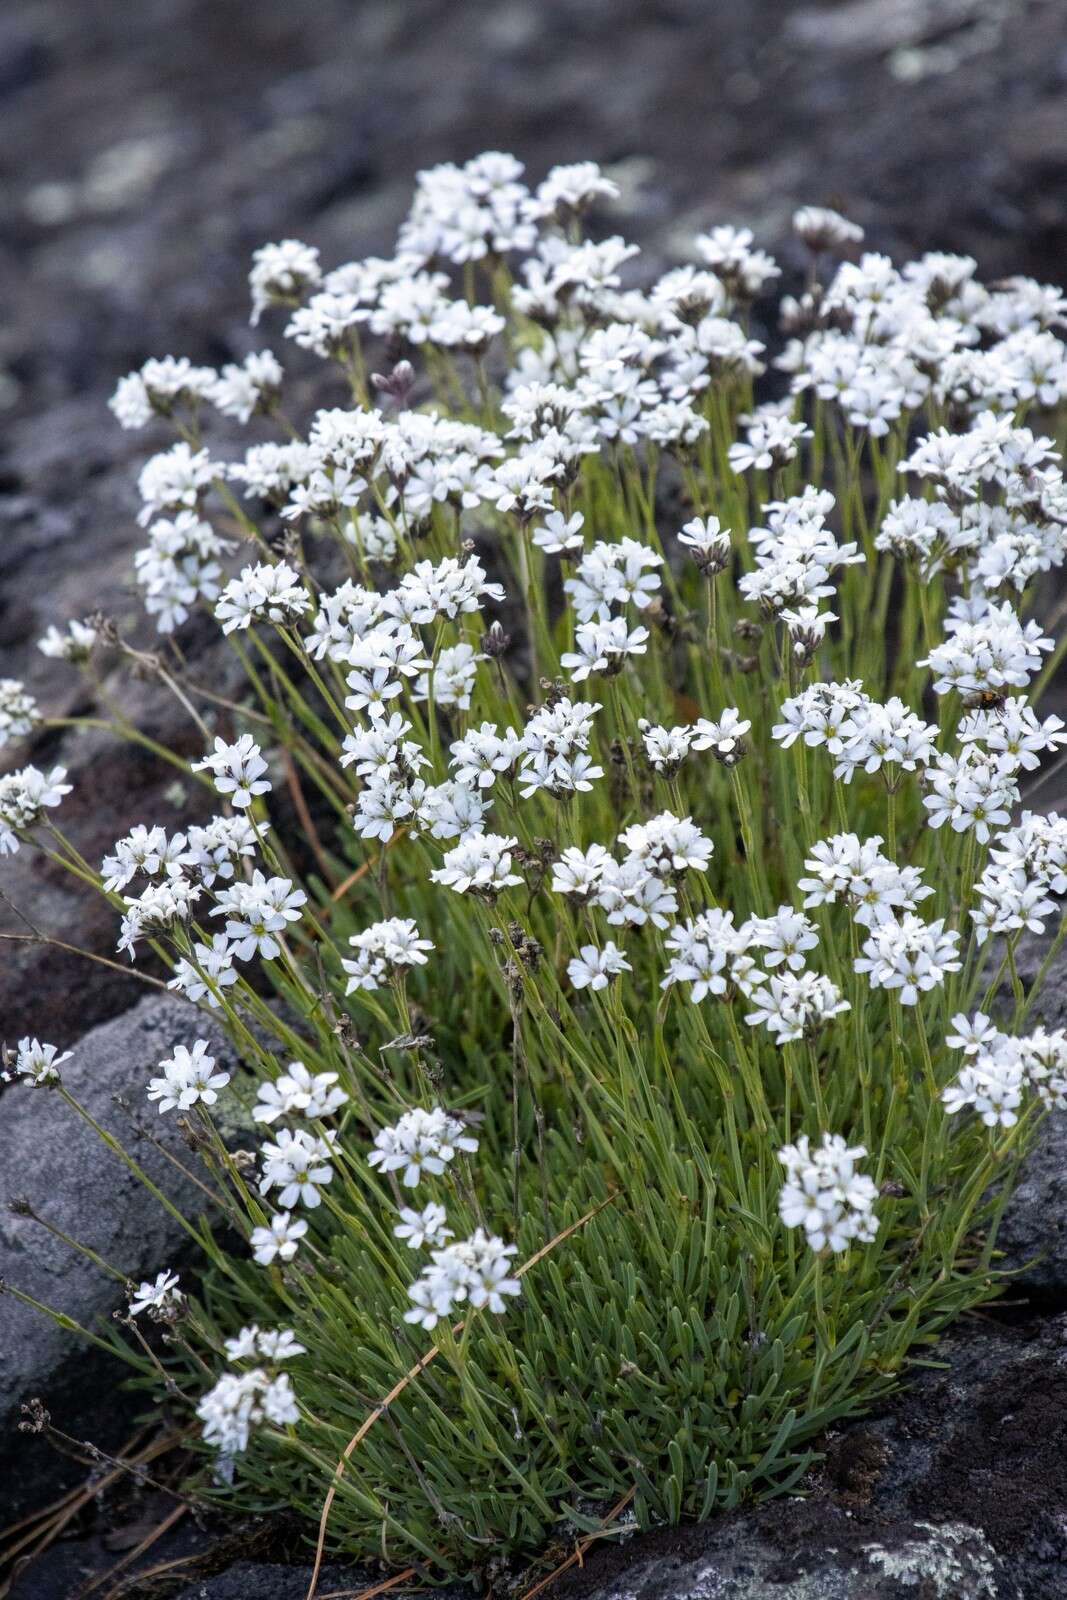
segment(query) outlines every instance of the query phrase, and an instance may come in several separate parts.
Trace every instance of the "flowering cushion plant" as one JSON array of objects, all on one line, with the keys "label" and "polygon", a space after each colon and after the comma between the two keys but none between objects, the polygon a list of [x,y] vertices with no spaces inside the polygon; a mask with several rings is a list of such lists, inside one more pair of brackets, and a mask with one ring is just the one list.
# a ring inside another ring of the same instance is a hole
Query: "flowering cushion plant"
[{"label": "flowering cushion plant", "polygon": [[[0,779],[0,851],[37,847],[110,899],[128,959],[155,952],[189,1020],[142,1089],[163,1116],[187,1116],[205,1214],[179,1219],[206,1256],[202,1270],[130,1287],[128,1361],[199,1420],[206,1451],[195,1489],[242,1508],[292,1507],[340,1548],[421,1574],[496,1575],[588,1530],[624,1501],[641,1527],[697,1516],[799,1483],[826,1428],[884,1393],[954,1315],[997,1292],[996,1225],[1034,1128],[1067,1098],[1067,1036],[1039,1027],[1016,957],[1024,933],[1047,933],[1046,970],[1063,935],[1067,821],[1033,811],[1026,792],[1067,731],[1040,703],[1064,649],[1040,624],[1039,581],[1065,558],[1067,499],[1056,447],[1067,380],[1062,294],[1026,279],[983,288],[972,260],[933,253],[898,269],[837,213],[806,206],[794,219],[808,287],[781,302],[778,354],[768,354],[762,305],[780,270],[746,230],[719,226],[694,241],[694,261],[643,284],[633,245],[586,236],[584,220],[615,188],[590,162],[557,169],[531,190],[513,158],[497,153],[423,173],[394,255],[322,269],[316,250],[292,239],[255,252],[252,315],[324,363],[321,407],[302,419],[285,411],[283,365],[266,350],[217,371],[168,356],[122,379],[111,404],[121,426],[177,432],[140,472],[144,541],[134,575],[160,640],[150,656],[100,618],[49,631],[40,648],[90,671],[105,657],[155,673],[204,743],[199,761],[152,748],[214,793],[216,816],[176,832],[146,818],[95,868],[61,828],[66,772],[25,766]],[[248,690],[235,700],[198,681],[179,642],[193,612],[212,617],[241,662]],[[77,1104],[53,1046],[24,1039],[8,1068]],[[31,738],[41,719],[21,684],[3,682],[0,727],[9,741]],[[242,1066],[217,1071],[197,1009],[227,1029]],[[237,423],[257,430],[244,454],[225,459],[214,438]],[[279,774],[299,797],[299,825],[279,799]],[[119,712],[117,731],[152,746]]]}]

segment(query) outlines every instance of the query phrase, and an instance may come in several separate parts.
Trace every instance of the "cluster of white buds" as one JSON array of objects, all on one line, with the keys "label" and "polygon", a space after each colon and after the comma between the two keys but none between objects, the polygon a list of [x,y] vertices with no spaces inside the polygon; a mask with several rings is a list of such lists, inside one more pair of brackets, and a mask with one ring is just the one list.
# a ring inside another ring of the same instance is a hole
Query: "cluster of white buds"
[{"label": "cluster of white buds", "polygon": [[23,738],[32,732],[40,720],[40,714],[36,702],[19,681],[11,678],[0,678],[0,750],[13,741]]}]

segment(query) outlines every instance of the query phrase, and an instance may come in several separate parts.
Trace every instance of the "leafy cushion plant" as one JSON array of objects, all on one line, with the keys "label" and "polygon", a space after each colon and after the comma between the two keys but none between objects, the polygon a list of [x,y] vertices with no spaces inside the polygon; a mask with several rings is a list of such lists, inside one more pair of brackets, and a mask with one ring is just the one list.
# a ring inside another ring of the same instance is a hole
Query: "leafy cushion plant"
[{"label": "leafy cushion plant", "polygon": [[[24,767],[0,780],[0,850],[35,847],[112,901],[128,958],[155,960],[189,1003],[188,1026],[144,1088],[163,1116],[184,1116],[205,1211],[181,1219],[205,1265],[132,1288],[124,1353],[146,1383],[200,1419],[205,1457],[195,1489],[241,1509],[293,1508],[335,1548],[425,1576],[499,1576],[614,1519],[643,1527],[697,1517],[799,1484],[827,1428],[885,1393],[955,1315],[997,1292],[996,1224],[1034,1128],[1067,1095],[1067,1039],[1037,1026],[1015,957],[1024,930],[1045,931],[1067,884],[1067,823],[1020,807],[1040,758],[1066,742],[1061,721],[1035,710],[1063,652],[1036,621],[1041,576],[1063,562],[1067,501],[1053,439],[1067,382],[1061,293],[1024,279],[985,289],[968,258],[930,254],[898,270],[833,211],[799,211],[788,270],[806,267],[806,289],[779,306],[783,337],[772,357],[765,302],[781,270],[742,230],[718,226],[695,240],[695,259],[649,283],[621,237],[587,238],[584,223],[615,191],[591,163],[557,169],[531,190],[513,159],[495,153],[422,174],[394,256],[322,270],[316,250],[290,239],[255,253],[252,321],[274,320],[294,346],[296,414],[269,351],[215,370],[167,357],[123,378],[111,403],[121,425],[179,435],[144,465],[136,580],[160,637],[150,653],[98,616],[40,643],[98,678],[103,663],[150,673],[179,701],[205,751],[191,766],[115,712],[115,726],[210,791],[217,814],[176,832],[146,817],[96,869],[61,828],[65,772]],[[182,650],[196,612],[220,625],[245,675],[236,698]],[[76,1102],[52,1047],[27,1038],[10,1054],[13,1071]],[[8,739],[32,737],[41,720],[31,696],[6,682],[0,715]],[[227,1029],[243,1064],[230,1074],[213,1061],[196,1007]],[[239,423],[255,442],[225,453]]]}]

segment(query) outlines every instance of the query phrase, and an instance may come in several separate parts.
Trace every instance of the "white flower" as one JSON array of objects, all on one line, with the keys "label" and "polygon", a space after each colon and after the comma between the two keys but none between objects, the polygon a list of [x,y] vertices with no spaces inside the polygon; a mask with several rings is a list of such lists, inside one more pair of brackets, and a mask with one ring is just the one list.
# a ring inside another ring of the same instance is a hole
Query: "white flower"
[{"label": "white flower", "polygon": [[208,1041],[197,1039],[191,1049],[184,1045],[175,1046],[172,1056],[161,1061],[159,1065],[162,1076],[152,1079],[148,1088],[149,1099],[158,1101],[160,1112],[176,1109],[185,1110],[198,1103],[210,1106],[217,1102],[219,1090],[230,1082],[230,1074],[224,1070],[214,1071],[215,1061],[208,1053]]},{"label": "white flower", "polygon": [[691,731],[692,748],[699,751],[711,750],[727,767],[735,765],[744,753],[744,735],[750,731],[751,721],[741,718],[737,708],[727,708],[716,721],[700,717]]},{"label": "white flower", "polygon": [[255,1261],[262,1265],[271,1265],[276,1258],[284,1262],[291,1261],[296,1254],[301,1240],[308,1232],[308,1223],[303,1220],[292,1221],[291,1211],[281,1210],[274,1214],[267,1225],[254,1228],[249,1238]]},{"label": "white flower", "polygon": [[158,932],[172,932],[177,925],[183,925],[191,919],[195,903],[201,895],[201,887],[191,882],[177,872],[173,872],[160,882],[151,884],[138,897],[124,897],[126,910],[122,920],[117,948],[128,953],[133,959],[137,941],[147,933]]},{"label": "white flower", "polygon": [[427,952],[435,948],[433,942],[420,937],[415,923],[412,919],[391,918],[373,925],[359,934],[350,936],[348,944],[358,952],[354,960],[342,959],[342,966],[349,975],[346,995],[358,990],[370,991],[378,988],[391,968],[396,969],[425,965],[428,959]]},{"label": "white flower", "polygon": [[263,1081],[258,1085],[256,1102],[252,1115],[256,1122],[272,1123],[282,1116],[298,1115],[310,1119],[324,1119],[348,1101],[348,1094],[338,1086],[338,1073],[312,1074],[302,1062],[293,1061],[277,1079]]},{"label": "white flower", "polygon": [[252,269],[249,276],[253,305],[251,321],[257,324],[263,311],[273,304],[291,305],[310,287],[316,287],[321,280],[318,251],[296,240],[286,239],[279,243],[263,245],[254,252]]},{"label": "white flower", "polygon": [[224,1348],[228,1358],[234,1361],[260,1356],[273,1363],[278,1363],[295,1357],[306,1352],[306,1347],[300,1344],[291,1329],[263,1330],[256,1324],[242,1328],[238,1335],[228,1338],[224,1342]]},{"label": "white flower", "polygon": [[39,1041],[36,1037],[27,1036],[19,1041],[15,1053],[11,1071],[3,1074],[7,1079],[14,1075],[25,1079],[37,1086],[60,1082],[59,1066],[73,1054],[70,1050],[59,1054],[57,1046]]},{"label": "white flower", "polygon": [[845,1250],[852,1241],[868,1242],[875,1237],[878,1225],[873,1208],[879,1193],[873,1180],[856,1170],[858,1161],[868,1153],[862,1144],[850,1148],[841,1136],[824,1133],[821,1144],[813,1150],[806,1135],[779,1150],[778,1157],[787,1174],[779,1196],[779,1214],[786,1227],[803,1226],[808,1244],[817,1251],[828,1249],[835,1253]]},{"label": "white flower", "polygon": [[243,734],[233,745],[216,736],[213,753],[193,765],[193,771],[210,770],[214,775],[215,787],[219,793],[229,796],[232,804],[243,809],[252,805],[254,797],[269,792],[272,786],[263,775],[268,769],[258,746],[250,734]]},{"label": "white flower", "polygon": [[949,973],[959,971],[962,965],[959,955],[959,934],[952,930],[946,931],[943,918],[928,924],[909,911],[898,920],[887,920],[873,927],[862,948],[862,955],[853,962],[856,972],[867,973],[872,986],[898,991],[901,1004],[909,1006],[917,1004],[920,993],[940,985]]},{"label": "white flower", "polygon": [[531,535],[533,544],[548,554],[565,554],[582,549],[584,544],[582,529],[584,525],[584,515],[576,512],[567,519],[559,511],[552,511],[545,519],[543,524],[533,529]]},{"label": "white flower", "polygon": [[864,236],[864,229],[830,208],[808,205],[804,205],[795,211],[792,218],[792,226],[795,233],[816,254],[825,251],[838,251],[843,247],[861,242]]},{"label": "white flower", "polygon": [[819,1030],[832,1018],[850,1009],[850,1005],[830,979],[809,971],[795,972],[787,970],[756,982],[748,994],[754,1008],[744,1019],[751,1026],[763,1024],[781,1046]]},{"label": "white flower", "polygon": [[441,1318],[451,1315],[456,1307],[466,1302],[474,1309],[486,1309],[500,1315],[506,1308],[506,1299],[522,1292],[518,1279],[510,1276],[512,1258],[516,1253],[516,1246],[507,1246],[496,1236],[487,1236],[480,1227],[470,1239],[432,1250],[432,1261],[409,1291],[413,1306],[404,1316],[405,1321],[431,1331]]},{"label": "white flower", "polygon": [[624,618],[618,617],[603,621],[596,620],[579,623],[575,631],[575,651],[561,653],[560,666],[569,673],[574,682],[584,681],[592,671],[613,673],[621,669],[627,657],[645,654],[650,631],[642,625],[630,630]]},{"label": "white flower", "polygon": [[215,1447],[224,1461],[247,1449],[252,1429],[268,1422],[277,1427],[291,1426],[299,1421],[299,1411],[288,1373],[280,1373],[272,1377],[259,1367],[245,1372],[225,1373],[198,1404],[196,1414],[203,1424],[203,1439]]},{"label": "white flower", "polygon": [[612,978],[625,971],[633,971],[624,954],[612,941],[608,940],[600,950],[592,944],[582,945],[578,956],[569,961],[567,971],[573,987],[580,990],[589,987],[595,991],[605,989]]},{"label": "white flower", "polygon": [[900,911],[915,911],[920,900],[935,892],[922,884],[919,869],[912,866],[899,867],[881,853],[882,837],[877,835],[861,842],[855,834],[840,834],[814,844],[804,867],[812,876],[799,879],[798,887],[807,893],[803,904],[806,909],[839,900],[847,901],[857,924],[868,927],[887,921],[894,921]]},{"label": "white flower", "polygon": [[960,1049],[968,1056],[973,1056],[978,1054],[1000,1036],[998,1031],[987,1016],[981,1012],[976,1012],[972,1018],[968,1018],[965,1013],[959,1013],[952,1017],[951,1026],[957,1031],[946,1036],[946,1044],[951,1048]]},{"label": "white flower", "polygon": [[725,568],[729,562],[731,549],[729,532],[722,529],[719,518],[711,516],[705,518],[692,518],[677,536],[678,542],[689,550],[701,572],[710,577]]},{"label": "white flower", "polygon": [[181,992],[192,1002],[203,1001],[209,1008],[216,1009],[223,1003],[218,992],[236,983],[238,977],[226,934],[215,934],[209,947],[198,941],[194,942],[192,959],[181,957],[176,962],[167,988]]},{"label": "white flower", "polygon": [[284,933],[288,923],[299,920],[301,914],[299,909],[307,900],[306,892],[294,888],[289,879],[278,877],[267,878],[256,868],[250,882],[238,881],[220,894],[211,914],[227,916],[225,934],[231,945],[232,956],[245,962],[258,953],[266,960],[276,959],[282,952],[276,935]]},{"label": "white flower", "polygon": [[275,563],[245,567],[239,576],[226,585],[215,607],[215,614],[227,634],[237,629],[246,630],[256,621],[268,621],[280,625],[291,623],[307,611],[311,602],[300,573],[283,561]]},{"label": "white flower", "polygon": [[266,1144],[261,1148],[262,1173],[258,1192],[266,1194],[276,1187],[280,1190],[277,1200],[279,1207],[288,1210],[300,1202],[312,1209],[321,1203],[320,1188],[329,1183],[334,1175],[330,1163],[333,1147],[332,1136],[319,1137],[304,1129],[293,1131],[282,1129],[275,1142]]},{"label": "white flower", "polygon": [[129,1294],[129,1312],[132,1317],[147,1311],[152,1320],[164,1318],[182,1305],[184,1296],[177,1286],[179,1282],[178,1274],[164,1270],[160,1272],[154,1282],[142,1281],[135,1292],[131,1287]]},{"label": "white flower", "polygon": [[246,424],[257,411],[268,411],[280,388],[283,377],[283,369],[271,352],[267,350],[248,354],[242,364],[226,364],[207,395],[219,411]]},{"label": "white flower", "polygon": [[682,726],[670,728],[650,724],[647,720],[642,718],[638,724],[648,761],[655,770],[670,778],[675,774],[689,753],[693,733],[690,728]]},{"label": "white flower", "polygon": [[705,872],[714,849],[713,841],[705,836],[689,817],[680,819],[668,810],[641,823],[632,825],[619,835],[619,843],[627,850],[629,857],[662,877],[690,870]]},{"label": "white flower", "polygon": [[401,1220],[393,1229],[394,1235],[405,1242],[409,1248],[442,1247],[454,1233],[445,1225],[447,1219],[445,1207],[431,1201],[420,1211],[404,1207],[400,1209]]},{"label": "white flower", "polygon": [[571,596],[578,622],[609,621],[613,607],[621,608],[631,602],[639,609],[645,609],[651,604],[660,587],[660,579],[656,569],[662,565],[663,558],[648,547],[628,537],[615,544],[598,542],[584,554],[573,577],[567,578],[563,585],[565,592]]},{"label": "white flower", "polygon": [[494,723],[482,722],[479,728],[468,730],[465,735],[450,745],[451,765],[459,783],[485,789],[493,785],[497,776],[507,772],[515,766],[524,749],[523,742],[512,728],[506,728],[502,736]]},{"label": "white flower", "polygon": [[804,952],[817,946],[818,938],[815,928],[808,918],[791,907],[782,905],[773,916],[753,919],[749,943],[765,951],[763,958],[764,965],[771,967],[783,964],[796,973],[803,970],[805,963]]},{"label": "white flower", "polygon": [[18,851],[19,835],[28,833],[43,819],[45,810],[59,806],[64,795],[71,793],[71,785],[63,783],[66,773],[66,768],[56,767],[47,775],[31,765],[0,777],[0,856]]},{"label": "white flower", "polygon": [[805,423],[779,415],[769,415],[764,417],[754,417],[749,423],[746,441],[730,444],[728,452],[729,463],[734,472],[740,473],[755,469],[770,471],[795,459],[799,443],[812,437],[812,433]]},{"label": "white flower", "polygon": [[518,844],[517,838],[486,834],[479,834],[463,841],[445,853],[442,866],[430,872],[431,880],[449,886],[458,893],[472,892],[488,899],[494,899],[504,888],[522,883],[521,876],[511,871],[512,851]]},{"label": "white flower", "polygon": [[571,896],[577,899],[585,899],[594,893],[601,881],[606,867],[616,865],[603,845],[593,844],[584,851],[574,846],[565,848],[560,859],[553,867],[552,888],[554,892]]},{"label": "white flower", "polygon": [[697,1005],[709,995],[720,996],[726,993],[730,966],[734,958],[742,953],[749,943],[748,934],[734,926],[733,913],[713,908],[673,927],[665,942],[672,955],[661,987],[667,989],[678,983],[688,983],[690,987],[689,999]]},{"label": "white flower", "polygon": [[438,1106],[429,1111],[416,1106],[403,1115],[395,1126],[382,1128],[375,1137],[374,1148],[368,1158],[369,1164],[386,1172],[402,1172],[402,1181],[407,1188],[416,1186],[424,1172],[439,1176],[459,1151],[477,1151],[479,1140],[465,1130],[465,1125]]},{"label": "white flower", "polygon": [[88,660],[97,639],[97,630],[87,623],[72,619],[67,625],[66,634],[52,624],[38,642],[38,648],[45,657],[64,660],[71,663],[80,663]]}]

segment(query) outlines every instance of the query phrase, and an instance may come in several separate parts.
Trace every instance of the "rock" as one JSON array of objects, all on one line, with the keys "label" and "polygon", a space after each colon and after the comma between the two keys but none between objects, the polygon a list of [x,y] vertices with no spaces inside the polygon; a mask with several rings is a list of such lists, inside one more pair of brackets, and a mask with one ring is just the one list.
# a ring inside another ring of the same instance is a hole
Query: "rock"
[{"label": "rock", "polygon": [[[1053,1110],[1045,1119],[1022,1168],[1020,1180],[1002,1218],[997,1241],[1003,1256],[998,1265],[1018,1271],[1020,1285],[1039,1303],[1062,1308],[1067,1302],[1067,1113]],[[1051,965],[1026,1027],[1043,1024],[1050,1029],[1067,1027],[1067,947],[1063,947]],[[1047,947],[1045,940],[1029,935],[1020,944],[1018,955],[1019,974],[1025,986],[1033,983]]]},{"label": "rock", "polygon": [[[581,1595],[583,1600],[899,1600],[1000,1600],[1017,1592],[1007,1586],[1003,1568],[978,1531],[963,1524],[928,1529],[915,1523],[887,1547],[874,1542],[851,1558],[835,1550],[816,1554],[808,1571],[784,1577],[781,1551],[762,1541],[750,1523],[741,1521],[717,1533],[712,1525],[637,1538],[591,1561],[576,1583],[560,1581],[548,1593],[563,1600]],[[181,1592],[177,1600],[305,1600],[311,1569],[243,1563],[214,1578],[204,1580]],[[356,1597],[375,1580],[358,1570],[342,1569],[324,1575],[318,1592]],[[430,1590],[437,1598],[450,1591]]]},{"label": "rock", "polygon": [[[39,1215],[137,1282],[174,1262],[186,1243],[180,1226],[58,1094],[43,1088],[14,1084],[4,1094],[4,1189],[0,1202],[0,1280],[74,1318],[90,1330],[122,1302],[118,1283],[29,1217],[6,1209],[10,1199],[26,1200]],[[130,1405],[117,1394],[123,1368],[8,1293],[0,1293],[0,1465],[5,1469],[5,1511],[30,1502],[45,1478],[56,1484],[59,1459],[44,1442],[15,1432],[21,1403],[38,1396],[63,1430],[113,1449],[129,1426]],[[162,1144],[187,1157],[173,1118],[161,1118],[143,1096],[150,1070],[177,1042],[208,1036],[220,1061],[233,1062],[232,1051],[219,1031],[178,997],[152,993],[120,1017],[87,1033],[61,1070],[65,1084],[89,1113],[124,1143],[156,1184],[194,1219],[203,1209],[203,1196],[130,1121],[113,1097],[126,1096],[136,1116],[155,1119]],[[68,1482],[82,1475],[76,1467],[64,1474]]]},{"label": "rock", "polygon": [[1019,1283],[1036,1302],[1061,1307],[1067,1296],[1067,1115],[1053,1111],[1044,1123],[1022,1169],[1019,1182],[1003,1216],[997,1242],[1004,1257],[998,1264],[1019,1271]]},{"label": "rock", "polygon": [[876,1537],[862,1537],[842,1515],[824,1515],[817,1528],[806,1530],[806,1543],[791,1557],[762,1533],[759,1514],[718,1527],[714,1524],[653,1535],[613,1552],[613,1560],[593,1559],[578,1580],[557,1586],[558,1600],[690,1600],[898,1600],[923,1595],[945,1600],[1006,1600],[1017,1595],[1005,1568],[979,1530],[965,1523],[938,1525],[916,1521],[889,1525]]},{"label": "rock", "polygon": [[[305,1600],[312,1570],[311,1566],[284,1566],[279,1564],[241,1561],[217,1576],[199,1581],[179,1593],[174,1600]],[[323,1567],[318,1586],[319,1596],[339,1594],[355,1597],[379,1580],[362,1568]],[[471,1592],[458,1587],[423,1591],[427,1599],[444,1600],[450,1596],[455,1600],[470,1600]]]}]

